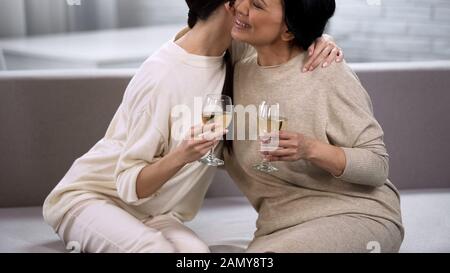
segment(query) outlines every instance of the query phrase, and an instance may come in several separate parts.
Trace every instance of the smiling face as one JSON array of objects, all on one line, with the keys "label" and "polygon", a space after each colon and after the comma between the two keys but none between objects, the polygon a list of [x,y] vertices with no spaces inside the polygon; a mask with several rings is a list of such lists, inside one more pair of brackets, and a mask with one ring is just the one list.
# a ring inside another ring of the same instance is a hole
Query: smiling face
[{"label": "smiling face", "polygon": [[248,43],[254,46],[262,46],[274,44],[284,40],[286,40],[287,27],[284,21],[284,9],[282,0],[236,0],[234,6],[235,17],[234,20],[234,25],[232,29],[232,37],[237,40]]}]

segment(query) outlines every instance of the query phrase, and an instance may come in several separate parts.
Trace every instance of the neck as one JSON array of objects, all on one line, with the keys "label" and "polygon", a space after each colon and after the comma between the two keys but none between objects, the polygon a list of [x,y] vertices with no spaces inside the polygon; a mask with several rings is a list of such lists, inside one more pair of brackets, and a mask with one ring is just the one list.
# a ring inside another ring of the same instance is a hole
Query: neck
[{"label": "neck", "polygon": [[224,33],[220,31],[220,27],[215,26],[214,22],[198,22],[193,29],[188,32],[176,42],[178,45],[191,54],[203,56],[222,56],[229,47],[231,43],[231,37],[228,35],[224,35]]},{"label": "neck", "polygon": [[274,44],[261,46],[254,46],[258,54],[258,64],[262,66],[275,66],[283,64],[287,62],[298,55],[303,51],[296,46],[293,46],[288,43],[280,41],[280,42]]}]

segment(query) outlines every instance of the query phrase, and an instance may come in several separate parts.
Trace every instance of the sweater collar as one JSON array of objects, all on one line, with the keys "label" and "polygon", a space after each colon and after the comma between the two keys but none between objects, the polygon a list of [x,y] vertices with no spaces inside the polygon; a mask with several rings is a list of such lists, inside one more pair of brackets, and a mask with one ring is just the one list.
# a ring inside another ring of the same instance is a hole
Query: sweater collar
[{"label": "sweater collar", "polygon": [[177,44],[174,42],[184,35],[190,29],[184,29],[175,36],[172,40],[168,42],[167,46],[170,52],[174,55],[185,64],[195,67],[205,68],[218,67],[222,66],[224,63],[224,59],[225,51],[222,56],[214,56],[216,57],[198,55],[192,54],[188,52]]}]

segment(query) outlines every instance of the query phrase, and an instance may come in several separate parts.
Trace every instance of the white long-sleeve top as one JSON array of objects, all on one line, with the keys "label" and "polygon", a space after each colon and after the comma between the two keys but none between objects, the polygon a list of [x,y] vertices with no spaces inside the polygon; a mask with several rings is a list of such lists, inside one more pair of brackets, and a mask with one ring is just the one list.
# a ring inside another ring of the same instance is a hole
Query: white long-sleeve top
[{"label": "white long-sleeve top", "polygon": [[169,41],[164,46],[145,61],[131,81],[125,92],[122,102],[112,120],[104,137],[84,155],[75,161],[68,172],[46,199],[43,208],[44,219],[56,230],[67,211],[81,202],[93,199],[104,199],[112,201],[139,219],[164,214],[171,214],[183,221],[192,219],[198,211],[214,174],[215,169],[198,162],[194,162],[184,167],[151,197],[139,200],[136,191],[136,180],[139,173],[144,167],[157,161],[177,147],[181,141],[175,137],[170,127],[178,120],[170,115],[174,106],[183,105],[192,111],[192,126],[201,120],[201,113],[196,116],[194,112],[195,97],[203,98],[208,94],[218,94],[222,92],[226,72],[223,57],[206,57],[189,54],[173,41]]}]

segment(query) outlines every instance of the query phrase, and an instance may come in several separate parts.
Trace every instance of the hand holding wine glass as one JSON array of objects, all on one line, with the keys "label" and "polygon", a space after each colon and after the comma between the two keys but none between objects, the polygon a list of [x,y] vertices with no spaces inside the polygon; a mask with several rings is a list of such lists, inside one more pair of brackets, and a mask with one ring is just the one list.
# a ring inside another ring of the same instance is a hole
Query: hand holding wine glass
[{"label": "hand holding wine glass", "polygon": [[[230,126],[232,119],[233,114],[232,109],[232,101],[229,96],[221,95],[211,94],[206,97],[203,107],[202,114],[202,119],[204,126],[213,123],[218,124],[218,130],[226,129]],[[214,145],[209,154],[205,157],[199,160],[201,162],[210,166],[220,166],[224,165],[224,161],[218,158],[214,154]]]},{"label": "hand holding wine glass", "polygon": [[317,141],[304,135],[300,133],[287,131],[279,131],[279,148],[276,150],[264,152],[266,159],[271,162],[278,161],[282,161],[291,162],[301,160],[308,160],[312,152],[313,147],[318,143]]},{"label": "hand holding wine glass", "polygon": [[220,137],[228,132],[226,129],[222,129],[220,124],[212,123],[205,125],[199,125],[191,127],[189,132],[181,143],[176,149],[175,152],[178,153],[178,159],[184,164],[188,164],[196,161],[200,159],[206,155],[214,146],[218,144]]}]

